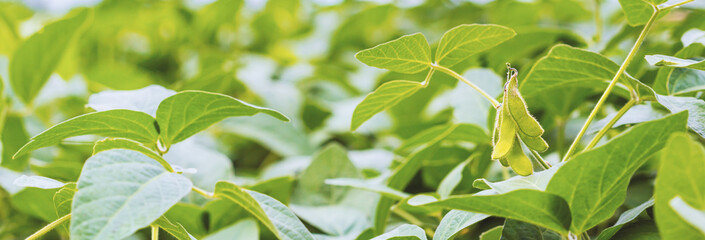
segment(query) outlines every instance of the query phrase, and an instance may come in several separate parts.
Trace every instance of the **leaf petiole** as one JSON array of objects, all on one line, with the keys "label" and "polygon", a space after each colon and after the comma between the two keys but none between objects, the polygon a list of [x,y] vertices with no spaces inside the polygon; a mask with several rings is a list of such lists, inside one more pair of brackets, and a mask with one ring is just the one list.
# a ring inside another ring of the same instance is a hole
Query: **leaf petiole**
[{"label": "leaf petiole", "polygon": [[591,141],[585,148],[583,151],[588,150],[595,146],[608,130],[612,128],[612,127],[630,108],[635,105],[636,101],[632,98],[631,100],[627,102],[627,104],[623,106],[611,120],[597,133]]},{"label": "leaf petiole", "polygon": [[434,70],[432,69],[438,70],[447,74],[465,83],[477,91],[491,103],[495,109],[499,107],[500,103],[483,90],[473,83],[466,79],[461,75],[454,71],[448,68],[435,64],[431,64],[432,71]]},{"label": "leaf petiole", "polygon": [[158,240],[159,238],[159,227],[155,225],[151,225],[151,239],[154,240]]},{"label": "leaf petiole", "polygon": [[39,230],[25,239],[26,240],[32,240],[37,239],[42,236],[44,235],[59,225],[66,221],[70,219],[71,215],[70,213],[50,223]]},{"label": "leaf petiole", "polygon": [[214,193],[209,192],[203,189],[199,188],[193,185],[192,190],[195,192],[205,197],[210,199],[211,198],[215,198]]}]

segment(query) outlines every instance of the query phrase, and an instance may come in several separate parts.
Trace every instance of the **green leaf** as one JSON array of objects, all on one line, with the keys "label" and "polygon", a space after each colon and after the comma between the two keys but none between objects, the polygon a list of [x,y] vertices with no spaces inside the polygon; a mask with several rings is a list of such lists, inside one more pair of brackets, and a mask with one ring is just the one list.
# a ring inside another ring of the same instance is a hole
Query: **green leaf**
[{"label": "green leaf", "polygon": [[685,133],[674,134],[669,140],[661,154],[661,162],[655,184],[654,189],[655,203],[654,208],[655,220],[661,235],[664,239],[699,239],[703,238],[703,233],[684,219],[671,207],[670,203],[674,198],[678,196],[689,205],[697,209],[705,209],[705,174],[705,150],[699,142],[693,140]]},{"label": "green leaf", "polygon": [[582,233],[611,217],[620,205],[624,202],[627,188],[629,181],[638,168],[647,161],[648,157],[660,150],[672,133],[684,131],[687,115],[684,111],[656,120],[643,123],[632,128],[599,147],[577,155],[560,167],[549,183],[546,192],[552,193],[564,198],[570,206],[572,219],[571,231],[577,234]]},{"label": "green leaf", "polygon": [[683,94],[705,90],[705,71],[691,69],[685,68],[674,68],[668,76],[667,88],[669,95],[674,95]]},{"label": "green leaf", "polygon": [[76,136],[89,135],[98,135],[108,137],[125,138],[137,141],[145,144],[152,145],[157,142],[158,131],[155,125],[155,119],[146,113],[127,110],[109,110],[111,111],[95,112],[81,115],[62,122],[53,126],[39,134],[31,138],[13,157],[19,157],[32,151],[41,148],[59,144],[63,139]]},{"label": "green leaf", "polygon": [[480,178],[473,181],[473,187],[481,189],[491,189],[501,194],[510,192],[521,189],[530,189],[544,191],[548,185],[548,184],[551,179],[560,168],[561,164],[559,163],[546,170],[535,173],[529,176],[515,176],[506,180],[497,182],[491,182],[483,178]]},{"label": "green leaf", "polygon": [[663,55],[646,55],[645,58],[648,63],[655,66],[664,66],[678,68],[689,68],[699,70],[705,70],[705,60],[698,61],[690,59],[683,59],[675,57]]},{"label": "green leaf", "polygon": [[138,142],[127,139],[119,138],[106,138],[95,143],[93,149],[93,155],[103,151],[114,149],[123,149],[136,151],[141,153],[155,160],[163,166],[166,170],[170,172],[174,172],[174,168],[158,153],[146,147]]},{"label": "green leaf", "polygon": [[249,139],[265,147],[282,156],[295,156],[310,155],[314,153],[315,149],[309,138],[303,130],[290,123],[280,121],[265,115],[255,115],[255,116],[244,118],[234,118],[225,120],[221,126],[223,131],[229,132]]},{"label": "green leaf", "polygon": [[151,85],[140,89],[124,91],[108,90],[90,95],[87,106],[98,111],[104,111],[118,109],[124,109],[142,112],[146,113],[154,117],[160,102],[166,98],[175,94],[176,92],[158,85]]},{"label": "green leaf", "polygon": [[421,227],[415,225],[407,224],[402,224],[402,225],[388,232],[376,237],[370,240],[385,240],[389,239],[402,240],[427,240],[426,235],[424,231]]},{"label": "green leaf", "polygon": [[668,109],[671,113],[675,113],[687,110],[688,114],[688,127],[695,132],[701,136],[705,138],[705,101],[697,98],[689,97],[681,97],[671,96],[657,95],[657,101],[662,105]]},{"label": "green leaf", "polygon": [[141,228],[148,226],[160,217],[183,197],[191,191],[192,184],[187,178],[179,174],[168,172],[154,160],[138,152],[120,149],[115,149],[101,152],[89,158],[86,162],[77,184],[78,190],[72,204],[71,239],[121,239],[129,236]]},{"label": "green leaf", "polygon": [[401,155],[407,155],[412,152],[420,146],[422,146],[431,139],[442,138],[443,141],[466,142],[481,144],[490,144],[491,139],[483,128],[474,124],[459,123],[452,125],[439,125],[424,130],[405,141],[402,145],[397,148],[395,152]]},{"label": "green leaf", "polygon": [[438,187],[437,192],[441,199],[444,199],[450,196],[455,187],[461,182],[463,176],[462,175],[463,171],[466,167],[468,163],[473,160],[473,158],[469,158],[456,166],[445,176],[441,182]]},{"label": "green leaf", "polygon": [[216,184],[215,192],[215,196],[220,198],[227,199],[239,205],[250,213],[261,222],[280,239],[292,239],[296,240],[303,239],[313,240],[314,238],[311,234],[293,212],[280,202],[266,195],[256,192],[244,189],[232,183],[225,181],[221,181]]},{"label": "green leaf", "polygon": [[567,234],[571,220],[570,211],[566,202],[560,197],[556,195],[544,192],[534,190],[522,189],[499,195],[465,195],[453,196],[447,199],[425,204],[425,206],[433,206],[468,211],[513,219],[530,223],[550,229],[563,234]]},{"label": "green leaf", "polygon": [[23,175],[16,179],[15,179],[13,183],[18,186],[25,187],[29,187],[45,189],[50,189],[61,188],[67,184],[56,180],[49,178],[41,176],[29,176]]},{"label": "green leaf", "polygon": [[669,203],[673,210],[679,214],[685,221],[689,223],[696,228],[703,234],[702,237],[705,237],[705,210],[698,209],[694,208],[687,203],[680,197],[676,197],[669,202]]},{"label": "green leaf", "polygon": [[406,35],[394,40],[381,44],[369,49],[358,52],[355,56],[361,62],[369,66],[380,68],[402,73],[413,74],[427,69],[431,64],[431,50],[425,37],[421,32],[416,34]]},{"label": "green leaf", "polygon": [[358,235],[363,231],[371,226],[368,217],[368,216],[365,212],[358,208],[352,206],[348,206],[341,204],[336,205],[310,206],[292,205],[291,208],[300,218],[316,228],[327,234],[340,238],[344,238],[348,239]]},{"label": "green leaf", "polygon": [[260,239],[259,232],[259,228],[255,219],[248,218],[239,221],[227,227],[209,235],[202,239],[205,240],[220,240],[227,239],[258,240]]},{"label": "green leaf", "polygon": [[447,240],[451,239],[459,232],[463,229],[468,227],[491,216],[488,215],[471,212],[456,210],[451,210],[445,215],[436,229],[433,238],[435,240]]},{"label": "green leaf", "polygon": [[358,171],[353,163],[348,159],[347,152],[340,144],[334,143],[326,146],[315,155],[312,161],[306,169],[301,173],[294,196],[297,202],[311,204],[315,205],[329,203],[336,203],[342,200],[347,193],[347,188],[338,186],[329,185],[325,183],[326,179],[333,178],[361,178],[362,176]]},{"label": "green leaf", "polygon": [[161,129],[161,136],[166,146],[182,141],[189,137],[226,118],[238,116],[250,116],[262,112],[283,121],[288,121],[288,118],[275,110],[260,107],[249,104],[229,96],[215,93],[211,93],[200,91],[189,90],[181,92],[167,98],[161,102],[157,110],[157,121]]},{"label": "green leaf", "polygon": [[[17,171],[24,171],[29,164],[29,156],[13,156],[16,152],[22,148],[23,144],[27,142],[29,138],[25,128],[24,118],[9,113],[4,119],[1,135],[2,137],[2,158],[0,161],[0,166]],[[0,121],[1,124],[3,121]]]},{"label": "green leaf", "polygon": [[192,236],[188,233],[188,232],[181,224],[172,222],[168,219],[166,217],[162,216],[157,219],[153,224],[154,225],[158,226],[179,240],[195,240],[197,239]]},{"label": "green leaf", "polygon": [[500,240],[502,236],[503,230],[503,226],[497,226],[493,228],[484,232],[480,235],[480,240]]},{"label": "green leaf", "polygon": [[25,188],[20,191],[12,195],[10,201],[12,204],[13,208],[24,215],[28,215],[42,220],[48,222],[54,221],[58,218],[54,209],[54,205],[52,201],[52,197],[58,191],[55,189]]},{"label": "green leaf", "polygon": [[643,212],[648,208],[654,205],[654,201],[655,200],[651,199],[638,206],[628,210],[622,213],[619,217],[616,223],[611,227],[607,228],[601,232],[597,238],[597,240],[608,240],[612,238],[624,225],[634,220]]},{"label": "green leaf", "polygon": [[79,30],[87,19],[91,18],[92,13],[88,10],[83,10],[75,14],[45,26],[43,29],[31,36],[18,47],[14,53],[9,67],[10,81],[13,91],[23,102],[28,104],[32,102],[57,66],[69,45],[78,34]]},{"label": "green leaf", "polygon": [[435,60],[440,66],[451,67],[476,54],[492,48],[514,37],[517,34],[511,29],[503,26],[490,24],[463,24],[455,27],[444,33],[439,43],[436,53]]},{"label": "green leaf", "polygon": [[422,83],[412,81],[400,80],[396,80],[385,83],[379,87],[373,92],[369,94],[358,104],[353,113],[353,116],[351,124],[351,130],[355,130],[363,123],[371,118],[378,113],[394,106],[404,99],[412,95],[424,86]]},{"label": "green leaf", "polygon": [[[54,206],[56,211],[57,217],[61,217],[71,213],[71,209],[72,201],[74,196],[77,191],[77,185],[78,184],[74,183],[67,184],[56,192],[53,197]],[[69,232],[69,223],[62,223],[61,225],[63,229],[67,232]]]},{"label": "green leaf", "polygon": [[632,26],[636,26],[645,24],[649,19],[653,13],[657,5],[667,1],[665,0],[619,0],[620,5],[622,6],[622,10],[627,18],[627,22]]},{"label": "green leaf", "polygon": [[527,223],[510,219],[506,219],[501,234],[501,239],[508,240],[532,239],[553,240],[559,240],[563,239],[561,235],[553,231]]},{"label": "green leaf", "polygon": [[394,189],[378,183],[374,183],[369,180],[348,178],[334,178],[330,179],[326,179],[325,183],[329,185],[350,187],[363,190],[374,192],[378,193],[388,198],[396,200],[402,200],[410,197],[410,194]]}]

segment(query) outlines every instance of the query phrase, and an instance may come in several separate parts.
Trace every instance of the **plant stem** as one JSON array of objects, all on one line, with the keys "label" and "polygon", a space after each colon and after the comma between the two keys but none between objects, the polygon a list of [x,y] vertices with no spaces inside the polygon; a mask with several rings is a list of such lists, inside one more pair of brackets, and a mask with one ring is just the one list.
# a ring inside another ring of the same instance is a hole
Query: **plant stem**
[{"label": "plant stem", "polygon": [[454,71],[450,69],[436,64],[431,64],[432,69],[438,70],[447,74],[465,83],[474,89],[478,92],[484,97],[492,104],[494,108],[498,108],[500,105],[500,103],[483,90],[473,83],[466,79],[462,76]]},{"label": "plant stem", "polygon": [[582,128],[569,148],[562,161],[567,161],[570,157],[572,152],[576,150],[576,148],[590,124],[594,119],[599,111],[605,103],[608,97],[618,81],[625,71],[627,67],[634,57],[642,44],[645,38],[660,12],[658,8],[654,7],[654,11],[636,41],[634,45],[627,56],[617,72],[591,112]]},{"label": "plant stem", "polygon": [[542,158],[538,152],[532,149],[530,149],[530,151],[536,160],[536,161],[540,163],[540,164],[544,169],[545,170],[549,169],[552,166]]},{"label": "plant stem", "polygon": [[30,240],[37,239],[53,229],[62,223],[70,219],[71,215],[70,213],[50,223],[39,230],[25,239],[26,240]]},{"label": "plant stem", "polygon": [[430,80],[432,76],[435,71],[435,69],[433,68],[431,68],[428,73],[427,75],[422,83],[424,88],[425,88],[429,85],[430,81]]},{"label": "plant stem", "polygon": [[608,130],[612,128],[612,127],[630,108],[635,105],[636,101],[632,98],[631,100],[627,102],[627,104],[623,106],[611,120],[601,129],[600,130],[591,141],[585,148],[583,151],[590,149],[595,146]]},{"label": "plant stem", "polygon": [[151,225],[151,239],[154,240],[158,240],[159,238],[159,227],[155,225]]},{"label": "plant stem", "polygon": [[658,11],[664,11],[669,10],[673,8],[678,7],[680,6],[694,1],[695,0],[685,0],[685,1],[671,5],[669,5],[662,7],[657,7],[658,9]]},{"label": "plant stem", "polygon": [[202,189],[195,186],[193,186],[192,189],[195,192],[207,198],[214,198],[214,193],[212,193]]},{"label": "plant stem", "polygon": [[601,38],[602,28],[602,21],[600,11],[600,0],[594,0],[594,7],[596,31],[594,36],[593,37],[593,41],[595,42],[599,42]]}]

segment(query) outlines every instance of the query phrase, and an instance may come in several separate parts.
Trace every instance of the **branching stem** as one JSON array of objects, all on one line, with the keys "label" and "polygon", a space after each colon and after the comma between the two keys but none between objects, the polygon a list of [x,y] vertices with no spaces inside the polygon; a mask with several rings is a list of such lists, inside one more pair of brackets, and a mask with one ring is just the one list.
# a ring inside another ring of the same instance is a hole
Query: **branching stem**
[{"label": "branching stem", "polygon": [[494,108],[499,108],[500,104],[496,99],[490,96],[490,95],[473,83],[466,79],[461,75],[454,71],[450,69],[436,64],[431,64],[432,70],[434,69],[445,73],[465,83],[474,89],[478,92],[492,104]]},{"label": "branching stem", "polygon": [[645,38],[660,12],[658,8],[654,7],[654,11],[636,41],[632,48],[617,72],[591,112],[580,131],[566,153],[562,161],[566,161],[571,158],[571,153],[576,150],[577,146],[587,130],[587,129],[605,103],[610,94],[625,71],[630,62],[632,61]]},{"label": "branching stem", "polygon": [[599,141],[606,133],[609,129],[611,129],[614,125],[631,107],[635,105],[636,101],[632,98],[631,100],[627,102],[627,104],[623,106],[611,120],[601,129],[600,130],[591,141],[585,148],[583,151],[588,150],[595,146]]},{"label": "branching stem", "polygon": [[64,222],[70,219],[71,215],[70,213],[50,223],[39,230],[33,234],[26,238],[26,240],[32,240],[37,239],[50,231]]}]

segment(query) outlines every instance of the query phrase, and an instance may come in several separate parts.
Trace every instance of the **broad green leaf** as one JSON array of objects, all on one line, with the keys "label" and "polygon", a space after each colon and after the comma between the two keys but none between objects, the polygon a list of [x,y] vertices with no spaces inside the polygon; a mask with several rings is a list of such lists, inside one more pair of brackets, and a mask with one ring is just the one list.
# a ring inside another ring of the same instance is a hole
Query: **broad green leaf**
[{"label": "broad green leaf", "polygon": [[506,219],[501,232],[501,239],[506,240],[538,239],[547,240],[560,240],[562,239],[561,235],[557,233],[538,226],[523,222],[510,219]]},{"label": "broad green leaf", "polygon": [[335,142],[326,146],[313,156],[313,160],[305,170],[301,173],[294,196],[297,203],[304,203],[313,205],[329,203],[336,203],[342,200],[348,192],[346,187],[334,186],[325,183],[326,179],[333,178],[361,178],[362,176],[348,157],[345,148]]},{"label": "broad green leaf", "polygon": [[[545,96],[547,91],[554,90],[567,91],[568,89],[577,88],[584,92],[588,92],[595,90],[601,92],[605,89],[616,73],[619,67],[616,63],[597,53],[561,44],[553,47],[547,55],[536,62],[520,84],[520,91],[529,103],[529,105],[538,98],[542,97],[548,99],[547,104],[561,104],[561,101],[565,101],[571,95],[551,95]],[[629,90],[618,85],[614,93],[629,99]]]},{"label": "broad green leaf", "polygon": [[13,156],[17,151],[21,149],[23,145],[28,141],[29,137],[25,129],[24,118],[9,113],[2,121],[3,125],[1,134],[2,138],[2,159],[0,159],[0,166],[17,171],[24,171],[29,164],[29,156]]},{"label": "broad green leaf", "polygon": [[681,218],[699,230],[703,234],[702,237],[705,237],[705,210],[698,209],[694,208],[684,201],[681,197],[676,197],[669,202],[669,203],[673,210],[679,214]]},{"label": "broad green leaf", "polygon": [[473,160],[473,158],[469,158],[456,166],[445,176],[441,182],[438,187],[437,192],[441,199],[445,199],[451,195],[455,187],[459,184],[462,179],[462,172],[466,167],[468,163]]},{"label": "broad green leaf", "polygon": [[371,225],[367,214],[356,207],[339,204],[337,205],[311,206],[292,205],[291,208],[301,219],[325,233],[340,238],[344,238],[348,239],[358,235]]},{"label": "broad green leaf", "polygon": [[378,113],[394,106],[404,99],[412,95],[424,86],[423,83],[403,80],[396,80],[385,83],[377,88],[375,91],[369,94],[358,104],[353,113],[353,117],[351,123],[351,130],[354,130]]},{"label": "broad green leaf", "polygon": [[114,149],[123,149],[135,151],[139,152],[155,160],[163,166],[167,171],[174,172],[174,168],[159,154],[151,149],[148,148],[138,142],[127,139],[119,138],[106,138],[95,143],[93,149],[93,155],[103,151]]},{"label": "broad green leaf", "polygon": [[700,91],[705,89],[705,71],[691,69],[685,68],[676,68],[669,72],[671,73],[666,77],[668,77],[667,88],[669,95],[677,95]]},{"label": "broad green leaf", "polygon": [[473,187],[481,189],[491,189],[501,194],[521,189],[530,189],[542,191],[545,191],[548,184],[551,179],[560,168],[561,164],[557,164],[548,169],[535,173],[529,176],[515,176],[506,180],[497,182],[491,182],[483,178],[476,179],[473,183]]},{"label": "broad green leaf", "polygon": [[555,194],[564,198],[570,206],[572,219],[571,231],[577,234],[585,231],[610,218],[620,205],[624,202],[629,181],[638,168],[647,161],[648,157],[660,150],[672,133],[684,131],[687,118],[687,112],[681,112],[660,119],[643,123],[632,128],[599,147],[577,155],[561,166],[552,178],[547,187],[546,192]]},{"label": "broad green leaf", "polygon": [[705,101],[697,98],[689,97],[666,96],[662,95],[657,95],[657,101],[662,105],[668,109],[671,113],[675,113],[687,110],[688,114],[688,127],[695,132],[701,136],[705,138]]},{"label": "broad green leaf", "polygon": [[442,66],[449,67],[459,63],[473,55],[492,48],[514,37],[517,34],[511,29],[503,26],[490,24],[463,24],[455,27],[449,30],[442,36],[437,49],[435,58],[435,62]]},{"label": "broad green leaf", "polygon": [[224,228],[203,238],[203,240],[224,240],[231,239],[254,240],[260,240],[259,232],[259,228],[255,219],[249,218],[239,221],[230,226]]},{"label": "broad green leaf", "polygon": [[[206,212],[204,207],[189,203],[179,202],[167,211],[163,216],[170,220],[171,222],[175,222],[183,226],[191,234],[198,237],[206,235],[207,230],[204,224],[203,217]],[[216,226],[210,224],[211,230],[216,229]]]},{"label": "broad green leaf", "polygon": [[645,58],[648,63],[655,66],[664,66],[678,68],[689,68],[699,70],[705,70],[705,60],[698,61],[690,59],[683,59],[676,57],[669,56],[663,55],[646,55]]},{"label": "broad green leaf", "polygon": [[232,179],[234,176],[233,164],[230,158],[216,149],[212,146],[207,146],[207,144],[199,143],[198,139],[188,139],[171,146],[170,150],[162,157],[166,160],[173,166],[176,171],[181,171],[192,172],[186,176],[193,182],[195,186],[199,187],[208,191],[213,191],[218,181],[225,179]]},{"label": "broad green leaf", "polygon": [[25,187],[29,187],[45,189],[50,189],[61,188],[67,184],[56,180],[49,178],[41,176],[31,176],[23,175],[16,179],[15,178],[14,184],[18,186]]},{"label": "broad green leaf", "polygon": [[14,53],[9,67],[10,81],[14,92],[25,104],[30,104],[39,92],[59,63],[66,50],[86,21],[91,18],[92,13],[88,10],[83,10],[68,17],[45,26],[43,29],[31,36],[20,45]]},{"label": "broad green leaf", "polygon": [[477,213],[458,210],[451,210],[445,215],[436,229],[433,238],[435,240],[447,240],[451,239],[459,232],[463,229],[468,227],[491,216],[488,215]]},{"label": "broad green leaf", "polygon": [[266,195],[256,192],[244,189],[232,183],[226,181],[222,181],[217,183],[215,190],[215,196],[220,198],[227,199],[239,205],[255,217],[262,223],[280,239],[294,239],[292,240],[307,239],[311,240],[315,239],[293,212],[280,202]]},{"label": "broad green leaf", "polygon": [[424,231],[421,227],[414,225],[408,224],[404,224],[388,232],[376,237],[370,240],[385,240],[389,239],[402,240],[427,240],[426,235]]},{"label": "broad green leaf", "polygon": [[160,217],[183,197],[191,191],[192,184],[187,178],[179,174],[168,172],[154,160],[138,152],[120,149],[115,149],[101,152],[89,158],[86,162],[77,184],[78,188],[72,204],[71,239],[121,239],[129,236],[138,230],[148,226]]},{"label": "broad green leaf", "polygon": [[643,212],[648,208],[654,205],[654,201],[655,200],[651,199],[638,206],[628,210],[622,213],[619,217],[616,223],[612,226],[604,230],[598,235],[597,240],[608,240],[612,238],[624,225],[634,220]]},{"label": "broad green leaf", "polygon": [[500,240],[502,236],[503,228],[503,226],[501,225],[490,229],[482,233],[479,237],[480,240]]},{"label": "broad green leaf", "polygon": [[[73,198],[77,190],[77,183],[69,183],[60,189],[54,194],[53,199],[55,210],[58,218],[66,215],[71,213],[71,207]],[[69,232],[69,223],[62,223],[61,225],[63,229],[67,232]]]},{"label": "broad green leaf", "polygon": [[571,220],[570,211],[565,200],[556,195],[544,192],[534,190],[522,189],[499,195],[465,195],[453,196],[447,199],[425,204],[425,206],[433,206],[468,211],[513,219],[530,223],[550,229],[563,234],[567,234]]},{"label": "broad green leaf", "polygon": [[689,205],[697,209],[705,209],[705,174],[705,150],[701,144],[697,141],[692,140],[686,133],[674,134],[669,140],[661,154],[661,162],[656,179],[654,190],[655,203],[654,208],[655,220],[661,235],[664,239],[699,239],[703,238],[703,233],[684,219],[671,207],[670,203],[672,199],[678,196]]},{"label": "broad green leaf", "polygon": [[[662,67],[658,69],[654,82],[651,85],[658,94],[671,95],[680,90],[691,88],[697,89],[698,88],[693,86],[703,85],[701,84],[696,84],[686,81],[676,81],[679,80],[683,80],[688,78],[688,76],[696,75],[703,72],[698,70],[667,67]],[[702,44],[692,44],[677,51],[673,56],[674,57],[682,59],[697,59],[703,56],[705,49],[704,43]],[[679,70],[680,74],[674,74],[675,70]],[[698,81],[699,78],[695,77],[691,77]],[[678,84],[678,83],[686,85],[685,87]]]},{"label": "broad green leaf", "polygon": [[107,111],[90,113],[78,116],[65,121],[53,126],[39,134],[31,138],[13,157],[19,157],[32,151],[41,148],[59,144],[63,139],[76,136],[89,135],[96,135],[108,137],[125,138],[140,142],[149,145],[153,145],[157,142],[158,130],[154,123],[156,123],[154,118],[145,113],[128,110],[111,110]]},{"label": "broad green leaf", "polygon": [[337,186],[342,186],[349,187],[378,193],[386,197],[396,200],[402,200],[411,196],[410,194],[394,189],[378,183],[371,182],[370,180],[349,178],[333,178],[331,179],[326,179],[325,184]]},{"label": "broad green leaf", "polygon": [[57,192],[57,189],[24,188],[22,190],[12,195],[10,199],[13,208],[24,215],[28,215],[42,220],[46,222],[51,222],[57,219],[56,213],[52,199],[53,195]]},{"label": "broad green leaf", "polygon": [[188,232],[181,224],[172,222],[168,219],[166,217],[162,216],[157,219],[153,224],[159,227],[170,234],[172,236],[179,240],[194,240],[197,238],[195,238],[188,233]]},{"label": "broad green leaf", "polygon": [[428,69],[432,62],[431,55],[431,50],[425,37],[421,32],[416,34],[406,35],[386,43],[381,44],[369,49],[358,52],[355,56],[358,60],[367,65],[374,67],[381,68],[397,72],[412,74]]},{"label": "broad green leaf", "polygon": [[160,102],[166,98],[177,93],[158,85],[151,85],[140,89],[123,91],[117,90],[108,90],[93,94],[89,98],[87,106],[97,111],[104,111],[118,109],[124,109],[142,112],[146,113],[154,117],[156,116],[156,112]]},{"label": "broad green leaf", "polygon": [[189,90],[181,92],[167,98],[161,102],[157,110],[157,122],[159,123],[161,136],[166,146],[182,141],[191,136],[224,119],[229,117],[242,116],[250,116],[262,112],[283,121],[288,121],[288,118],[275,110],[260,107],[249,104],[229,96],[215,93],[211,93],[200,91]]},{"label": "broad green leaf", "polygon": [[282,156],[295,156],[310,155],[314,153],[315,148],[306,134],[306,132],[292,124],[275,119],[265,115],[255,115],[255,116],[244,118],[234,118],[225,120],[220,126],[222,130],[231,133],[247,138],[265,147]]},{"label": "broad green leaf", "polygon": [[635,26],[642,25],[646,23],[654,12],[657,5],[667,1],[665,0],[619,0],[620,4],[629,24]]},{"label": "broad green leaf", "polygon": [[491,139],[483,128],[474,124],[458,123],[460,124],[448,125],[440,125],[429,128],[422,131],[407,140],[394,151],[401,155],[407,155],[414,150],[428,142],[430,139],[441,138],[445,141],[468,142],[482,144],[490,144]]}]

